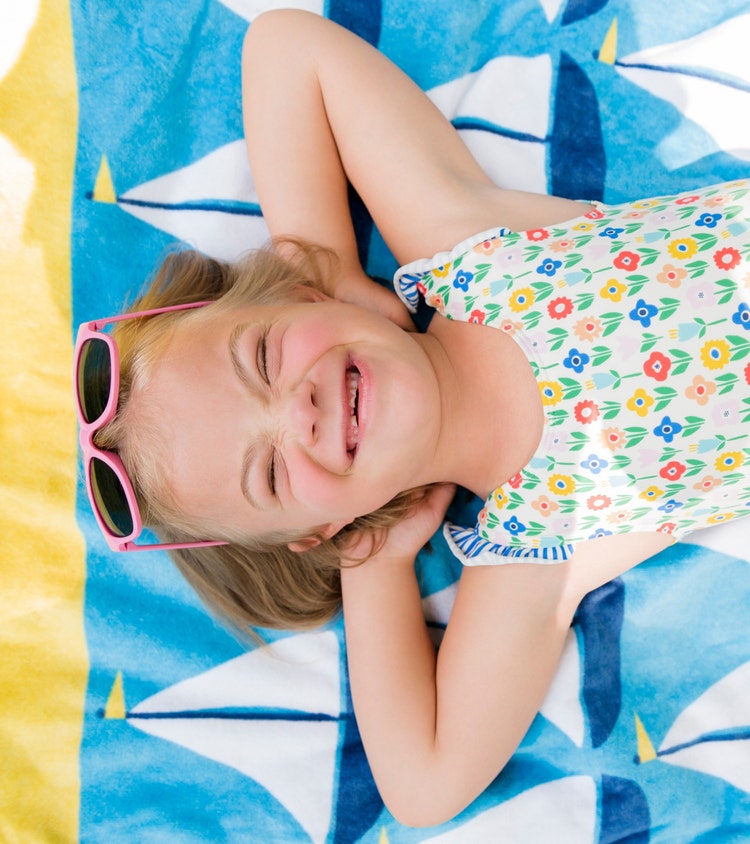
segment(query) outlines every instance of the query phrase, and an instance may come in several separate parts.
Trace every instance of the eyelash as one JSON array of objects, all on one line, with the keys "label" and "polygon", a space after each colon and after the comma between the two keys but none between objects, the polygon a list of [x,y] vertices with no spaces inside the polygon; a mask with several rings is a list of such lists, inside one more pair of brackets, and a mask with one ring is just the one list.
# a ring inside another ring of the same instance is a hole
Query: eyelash
[{"label": "eyelash", "polygon": [[257,352],[257,368],[262,379],[266,384],[270,385],[267,364],[267,342],[268,332],[264,331],[259,338]]},{"label": "eyelash", "polygon": [[267,468],[267,482],[272,495],[275,496],[276,492],[275,484],[276,478],[276,454],[275,450],[272,450],[270,459]]}]

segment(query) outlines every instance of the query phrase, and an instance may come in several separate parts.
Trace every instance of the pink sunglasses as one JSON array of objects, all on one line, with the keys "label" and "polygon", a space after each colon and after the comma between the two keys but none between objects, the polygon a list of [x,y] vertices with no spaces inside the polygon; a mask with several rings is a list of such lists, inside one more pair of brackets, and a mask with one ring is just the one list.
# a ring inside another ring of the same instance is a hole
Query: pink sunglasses
[{"label": "pink sunglasses", "polygon": [[74,358],[74,386],[79,427],[79,441],[82,452],[87,492],[98,524],[110,548],[116,551],[135,551],[159,549],[170,550],[223,545],[228,543],[215,540],[139,545],[134,541],[143,531],[142,520],[131,482],[118,455],[98,448],[93,441],[94,434],[113,419],[117,409],[119,385],[119,355],[116,343],[103,329],[114,322],[200,307],[210,303],[204,301],[124,314],[81,324],[77,336]]}]

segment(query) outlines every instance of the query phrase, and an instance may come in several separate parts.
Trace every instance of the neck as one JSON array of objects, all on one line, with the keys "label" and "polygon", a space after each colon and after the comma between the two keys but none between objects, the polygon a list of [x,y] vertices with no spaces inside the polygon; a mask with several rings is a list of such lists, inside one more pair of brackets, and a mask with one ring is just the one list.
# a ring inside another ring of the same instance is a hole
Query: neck
[{"label": "neck", "polygon": [[432,481],[452,481],[483,497],[521,470],[533,455],[539,443],[543,426],[543,413],[537,383],[527,359],[514,340],[496,329],[448,320],[436,315],[424,339],[425,349],[433,364],[440,388],[441,404],[441,429],[432,470]]}]

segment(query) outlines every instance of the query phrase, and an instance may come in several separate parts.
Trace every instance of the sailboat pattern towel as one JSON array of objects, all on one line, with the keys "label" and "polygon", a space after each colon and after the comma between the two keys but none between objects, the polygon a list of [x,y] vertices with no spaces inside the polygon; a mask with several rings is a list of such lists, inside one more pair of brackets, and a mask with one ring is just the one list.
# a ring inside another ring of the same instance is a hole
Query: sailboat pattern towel
[{"label": "sailboat pattern towel", "polygon": [[[269,647],[246,649],[209,618],[163,554],[116,555],[108,552],[86,504],[78,461],[69,373],[74,325],[119,310],[138,290],[160,256],[174,241],[185,241],[213,255],[230,259],[268,237],[242,142],[239,59],[245,28],[275,0],[69,0],[32,0],[0,10],[0,220],[4,339],[2,351],[2,519],[0,703],[0,839],[27,842],[257,842],[321,844],[473,843],[738,842],[750,839],[750,523],[736,522],[693,537],[587,597],[576,616],[554,684],[521,747],[489,789],[452,822],[428,831],[403,828],[384,809],[368,769],[352,712],[341,622],[309,634],[268,634]],[[457,5],[453,0],[300,0],[294,3],[334,19],[379,47],[427,90],[498,184],[614,203],[747,177],[750,172],[750,0],[490,0]],[[425,612],[437,642],[447,622],[459,568],[439,535],[418,562]],[[364,211],[353,207],[361,256],[372,276],[389,279],[396,265]],[[480,505],[475,501],[454,505],[451,520],[471,524]]]}]

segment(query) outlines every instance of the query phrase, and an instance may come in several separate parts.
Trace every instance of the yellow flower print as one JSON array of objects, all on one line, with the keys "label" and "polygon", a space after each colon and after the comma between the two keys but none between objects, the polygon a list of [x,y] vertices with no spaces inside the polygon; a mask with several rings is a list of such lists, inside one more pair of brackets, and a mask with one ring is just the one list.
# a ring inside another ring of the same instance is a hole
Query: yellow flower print
[{"label": "yellow flower print", "polygon": [[508,502],[508,497],[502,489],[496,489],[493,494],[493,499],[497,509],[502,509]]},{"label": "yellow flower print", "polygon": [[431,271],[433,275],[439,278],[446,277],[449,273],[451,268],[451,264],[449,262],[448,264],[435,268]]},{"label": "yellow flower print", "polygon": [[734,513],[720,513],[713,515],[707,519],[707,523],[713,525],[722,523],[727,521],[732,520]]},{"label": "yellow flower print", "polygon": [[664,491],[658,487],[654,485],[650,486],[642,492],[641,492],[639,497],[648,500],[653,500],[660,497],[664,494]]},{"label": "yellow flower print", "polygon": [[542,381],[538,383],[542,400],[543,406],[553,406],[558,404],[561,400],[563,396],[562,386],[556,381]]},{"label": "yellow flower print", "polygon": [[693,256],[698,250],[698,244],[695,239],[691,237],[675,239],[668,243],[668,250],[672,257],[680,260],[684,260]]},{"label": "yellow flower print", "polygon": [[599,291],[599,295],[604,298],[616,303],[621,301],[623,294],[628,290],[627,286],[618,281],[614,278],[610,278],[607,282]]},{"label": "yellow flower print", "polygon": [[691,385],[685,389],[685,396],[690,399],[695,401],[701,406],[706,405],[711,397],[716,391],[716,384],[711,381],[707,381],[700,375],[696,375]]},{"label": "yellow flower print", "polygon": [[647,416],[651,407],[655,402],[654,398],[647,393],[644,389],[638,388],[633,395],[626,403],[627,408],[635,412],[638,416],[643,417]]},{"label": "yellow flower print", "polygon": [[633,203],[632,206],[634,208],[643,209],[647,209],[652,207],[658,204],[658,199],[649,199],[647,200],[641,200]]},{"label": "yellow flower print", "polygon": [[575,489],[575,482],[571,476],[559,474],[553,474],[548,481],[548,487],[553,494],[560,495],[570,495]]},{"label": "yellow flower print", "polygon": [[548,516],[559,509],[559,505],[554,501],[545,495],[541,495],[536,500],[531,503],[532,508],[538,512],[543,516]]},{"label": "yellow flower print", "polygon": [[532,288],[527,287],[515,291],[510,298],[509,305],[514,312],[522,312],[528,309],[535,301],[535,295]]},{"label": "yellow flower print", "polygon": [[701,349],[701,359],[705,367],[710,370],[722,369],[730,361],[730,347],[727,341],[723,339],[717,339],[705,343]]},{"label": "yellow flower print", "polygon": [[724,452],[717,457],[715,461],[715,468],[721,472],[729,472],[740,468],[744,462],[744,455],[740,452]]},{"label": "yellow flower print", "polygon": [[589,222],[582,222],[573,226],[573,230],[580,232],[588,232],[593,228],[594,224]]}]

